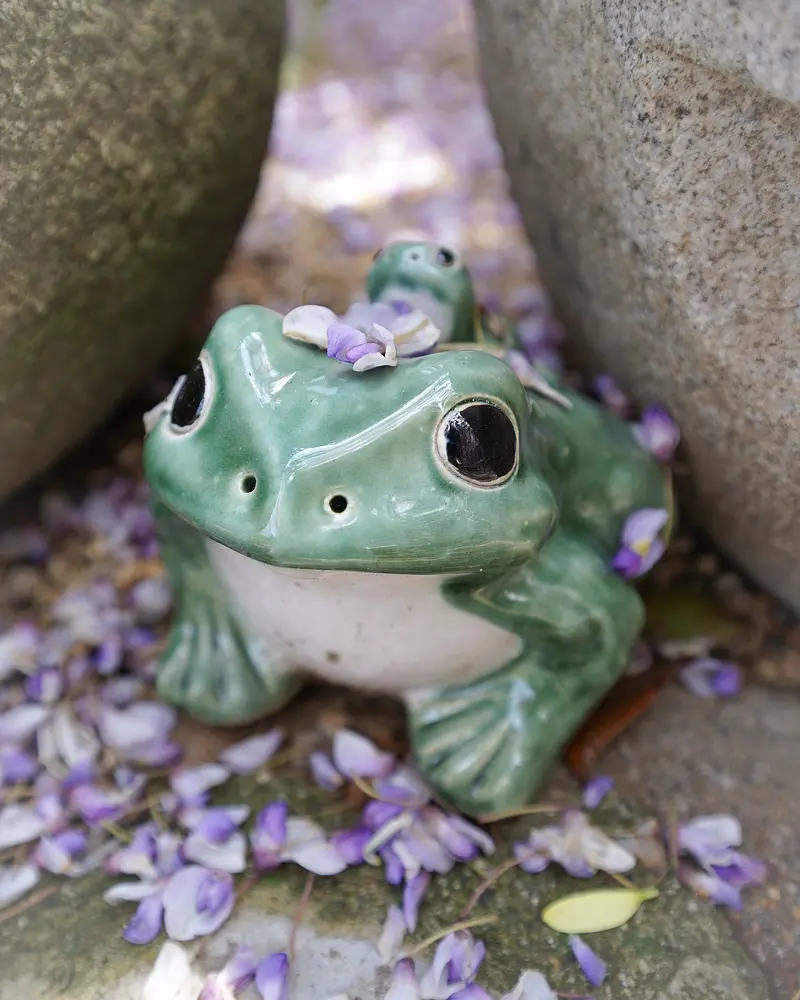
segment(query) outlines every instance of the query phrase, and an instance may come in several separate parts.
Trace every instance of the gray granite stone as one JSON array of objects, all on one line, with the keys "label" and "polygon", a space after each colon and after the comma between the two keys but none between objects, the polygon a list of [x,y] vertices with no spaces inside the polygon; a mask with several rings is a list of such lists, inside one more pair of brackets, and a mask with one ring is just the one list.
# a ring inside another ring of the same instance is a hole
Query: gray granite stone
[{"label": "gray granite stone", "polygon": [[0,409],[0,497],[37,472],[92,427],[163,354],[181,330],[225,260],[254,194],[267,142],[281,50],[283,4],[278,0],[113,0],[5,0],[0,11]]},{"label": "gray granite stone", "polygon": [[478,36],[489,100],[512,181],[546,281],[572,337],[578,359],[588,370],[610,369],[638,398],[668,404],[682,424],[692,485],[691,507],[722,547],[774,591],[800,609],[800,369],[800,6],[792,0],[647,0],[476,0]]}]

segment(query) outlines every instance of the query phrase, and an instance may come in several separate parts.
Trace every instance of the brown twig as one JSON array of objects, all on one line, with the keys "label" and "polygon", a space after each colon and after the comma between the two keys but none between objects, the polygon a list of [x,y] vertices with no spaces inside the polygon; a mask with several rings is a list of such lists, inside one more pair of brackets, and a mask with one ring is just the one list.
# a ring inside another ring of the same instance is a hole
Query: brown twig
[{"label": "brown twig", "polygon": [[37,905],[57,892],[60,887],[57,885],[50,885],[24,899],[14,906],[0,914],[0,924],[13,918],[25,912],[29,909]]},{"label": "brown twig", "polygon": [[296,943],[297,935],[310,899],[315,879],[314,873],[309,873],[306,882],[303,893],[299,901],[294,914],[290,936],[288,952],[289,961],[293,964],[295,959]]},{"label": "brown twig", "polygon": [[515,859],[511,859],[500,866],[490,873],[478,886],[473,893],[461,914],[462,919],[467,919],[475,906],[486,891],[497,882],[500,877],[507,872],[518,866],[520,862]]}]

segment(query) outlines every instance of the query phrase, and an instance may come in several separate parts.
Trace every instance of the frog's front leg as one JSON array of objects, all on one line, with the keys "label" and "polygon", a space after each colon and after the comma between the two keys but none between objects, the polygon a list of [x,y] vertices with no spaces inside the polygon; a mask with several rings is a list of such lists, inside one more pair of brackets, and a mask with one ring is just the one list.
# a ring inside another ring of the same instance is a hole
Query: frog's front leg
[{"label": "frog's front leg", "polygon": [[175,592],[176,608],[166,649],[159,662],[157,680],[158,693],[163,699],[184,709],[199,720],[216,725],[236,725],[246,723],[278,710],[299,688],[299,678],[275,668],[270,661],[269,652],[238,616],[208,557],[205,537],[155,499],[153,506],[163,558]]},{"label": "frog's front leg", "polygon": [[529,803],[559,753],[589,713],[622,673],[644,618],[643,605],[635,591],[611,571],[600,556],[583,543],[558,532],[543,548],[538,560],[484,586],[470,589],[457,582],[446,595],[454,604],[519,634],[524,646],[516,658],[492,674],[471,683],[432,692],[416,692],[408,695],[414,753],[421,769],[432,785],[463,811],[478,815]]}]

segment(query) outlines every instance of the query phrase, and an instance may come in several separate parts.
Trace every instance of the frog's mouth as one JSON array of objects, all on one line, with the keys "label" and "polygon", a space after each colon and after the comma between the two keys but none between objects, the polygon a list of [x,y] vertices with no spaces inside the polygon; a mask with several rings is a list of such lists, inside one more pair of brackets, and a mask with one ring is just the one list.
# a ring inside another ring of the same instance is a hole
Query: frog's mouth
[{"label": "frog's mouth", "polygon": [[440,342],[446,342],[451,340],[453,334],[454,320],[454,312],[452,307],[441,301],[429,290],[416,287],[412,289],[397,284],[393,284],[386,287],[380,294],[379,301],[389,303],[399,301],[405,302],[412,308],[420,311],[427,316],[441,332]]}]

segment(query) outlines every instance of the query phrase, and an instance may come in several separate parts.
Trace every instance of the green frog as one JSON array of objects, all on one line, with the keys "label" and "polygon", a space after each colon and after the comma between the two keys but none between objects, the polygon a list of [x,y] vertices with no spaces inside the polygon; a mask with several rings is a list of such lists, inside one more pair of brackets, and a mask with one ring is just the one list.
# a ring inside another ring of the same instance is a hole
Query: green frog
[{"label": "green frog", "polygon": [[[474,348],[474,297],[467,270],[436,247],[389,247],[375,262],[367,285],[374,298],[408,296],[448,334],[444,349],[362,372],[286,335],[282,315],[260,306],[237,306],[218,319],[195,363],[160,406],[146,416],[145,463],[164,559],[176,596],[176,612],[157,676],[160,696],[210,724],[243,724],[278,711],[308,676],[397,696],[407,705],[415,761],[423,776],[441,795],[470,815],[511,808],[530,802],[565,743],[622,673],[643,623],[643,605],[634,587],[610,568],[627,517],[641,508],[672,509],[672,491],[664,469],[635,440],[629,426],[591,400],[564,387],[553,393],[526,388],[501,356]],[[408,268],[423,259],[427,270]]]}]

